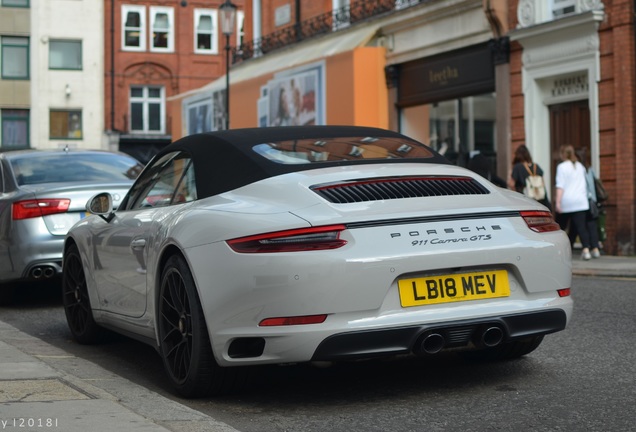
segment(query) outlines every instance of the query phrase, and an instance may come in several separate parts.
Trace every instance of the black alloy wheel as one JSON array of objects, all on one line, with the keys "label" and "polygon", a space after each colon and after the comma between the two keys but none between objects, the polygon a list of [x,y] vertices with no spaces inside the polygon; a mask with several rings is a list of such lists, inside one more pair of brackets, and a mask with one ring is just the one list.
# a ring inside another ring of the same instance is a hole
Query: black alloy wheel
[{"label": "black alloy wheel", "polygon": [[87,288],[85,275],[80,254],[76,245],[71,245],[65,253],[63,264],[62,291],[63,296],[62,299],[66,317],[69,328],[75,339],[82,344],[92,344],[100,341],[102,329],[94,320]]},{"label": "black alloy wheel", "polygon": [[173,255],[167,261],[162,273],[159,300],[159,311],[158,322],[160,342],[160,350],[165,368],[174,387],[182,396],[192,398],[228,393],[236,388],[239,368],[225,368],[219,367],[214,357],[203,313],[193,278],[184,259],[178,255]]}]

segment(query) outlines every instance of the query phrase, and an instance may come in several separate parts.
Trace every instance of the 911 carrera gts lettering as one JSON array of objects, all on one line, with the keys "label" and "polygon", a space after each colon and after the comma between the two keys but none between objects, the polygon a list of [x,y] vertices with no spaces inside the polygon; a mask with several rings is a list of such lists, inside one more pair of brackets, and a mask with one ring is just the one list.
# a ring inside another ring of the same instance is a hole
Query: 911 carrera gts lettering
[{"label": "911 carrera gts lettering", "polygon": [[468,238],[464,237],[463,238],[441,239],[437,238],[429,240],[415,240],[411,242],[411,246],[421,246],[429,244],[438,244],[455,243],[471,241],[489,240],[493,237],[489,234],[479,235],[472,236]]}]

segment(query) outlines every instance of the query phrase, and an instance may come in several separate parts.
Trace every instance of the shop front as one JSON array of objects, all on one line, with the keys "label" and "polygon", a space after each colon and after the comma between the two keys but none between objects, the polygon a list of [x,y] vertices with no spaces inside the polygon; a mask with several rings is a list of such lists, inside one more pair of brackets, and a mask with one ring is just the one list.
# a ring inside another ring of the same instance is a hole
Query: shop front
[{"label": "shop front", "polygon": [[472,46],[391,66],[387,69],[387,74],[394,76],[393,82],[397,87],[397,106],[399,110],[399,127],[400,131],[429,145],[458,165],[467,166],[470,156],[478,152],[489,158],[495,170],[497,143],[496,135],[497,123],[496,115],[495,70],[491,45],[487,42]]}]

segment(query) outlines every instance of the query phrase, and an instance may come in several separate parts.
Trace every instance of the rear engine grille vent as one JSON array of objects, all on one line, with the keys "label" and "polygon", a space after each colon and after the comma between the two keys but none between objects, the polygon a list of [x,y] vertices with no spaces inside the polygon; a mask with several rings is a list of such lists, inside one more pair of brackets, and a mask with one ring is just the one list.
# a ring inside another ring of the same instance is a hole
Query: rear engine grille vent
[{"label": "rear engine grille vent", "polygon": [[339,204],[372,201],[422,197],[441,196],[474,195],[489,194],[489,190],[470,177],[400,177],[398,178],[388,178],[350,181],[339,183],[318,185],[310,188],[315,192],[331,202]]}]

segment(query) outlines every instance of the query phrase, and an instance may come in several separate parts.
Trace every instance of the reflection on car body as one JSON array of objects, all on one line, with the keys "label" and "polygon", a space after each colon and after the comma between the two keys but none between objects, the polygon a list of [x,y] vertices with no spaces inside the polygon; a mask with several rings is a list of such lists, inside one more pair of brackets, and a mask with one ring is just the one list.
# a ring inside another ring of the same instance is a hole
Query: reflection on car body
[{"label": "reflection on car body", "polygon": [[[470,357],[508,359],[528,354],[538,347],[545,335],[565,329],[572,313],[570,243],[546,208],[520,194],[497,187],[474,172],[453,165],[426,146],[398,133],[373,128],[334,126],[314,126],[232,130],[188,136],[163,149],[144,169],[117,210],[100,212],[78,222],[67,234],[64,250],[64,308],[74,338],[83,343],[96,343],[104,326],[156,346],[172,384],[181,395],[192,397],[230,392],[250,365],[337,361],[401,355],[431,355],[448,349]],[[97,195],[95,201],[112,199],[109,193]]]}]

